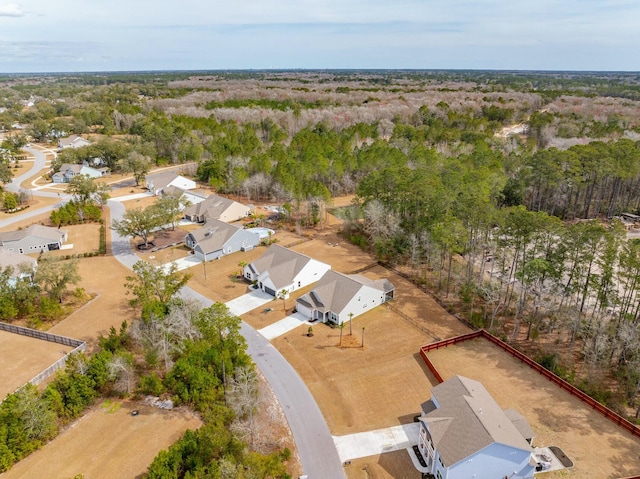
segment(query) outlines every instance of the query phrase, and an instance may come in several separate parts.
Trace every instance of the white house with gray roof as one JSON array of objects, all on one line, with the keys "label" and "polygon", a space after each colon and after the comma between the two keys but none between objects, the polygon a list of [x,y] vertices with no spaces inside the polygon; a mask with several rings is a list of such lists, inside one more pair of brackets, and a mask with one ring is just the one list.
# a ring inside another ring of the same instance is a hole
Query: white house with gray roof
[{"label": "white house with gray roof", "polygon": [[536,464],[531,443],[534,434],[524,417],[515,411],[502,409],[480,382],[461,376],[455,376],[432,388],[432,398],[423,405],[423,415],[419,418],[420,426],[418,449],[426,464],[426,472],[433,474],[438,479],[495,479],[499,478],[520,479],[533,479]]},{"label": "white house with gray roof", "polygon": [[79,136],[74,134],[66,138],[60,138],[58,142],[58,146],[60,150],[70,148],[74,148],[74,149],[83,147],[91,145],[91,142]]},{"label": "white house with gray roof", "polygon": [[302,296],[296,300],[296,311],[313,320],[319,320],[336,324],[348,321],[393,298],[395,287],[387,279],[372,280],[361,275],[346,275],[330,270],[325,273],[311,292]]},{"label": "white house with gray roof", "polygon": [[196,257],[205,261],[222,258],[222,256],[241,251],[248,251],[254,249],[260,242],[260,238],[258,234],[252,232],[236,226],[217,220],[210,220],[200,229],[188,233],[185,238],[185,244],[193,250]]},{"label": "white house with gray roof", "polygon": [[288,296],[288,294],[316,282],[329,270],[331,266],[279,245],[272,244],[260,258],[244,267],[244,278],[251,282],[255,282],[260,289],[276,297]]},{"label": "white house with gray roof", "polygon": [[21,230],[6,232],[0,232],[0,247],[20,254],[37,253],[60,249],[62,245],[67,239],[67,234],[66,230],[34,224],[27,228]]},{"label": "white house with gray roof", "polygon": [[251,215],[251,208],[233,200],[215,194],[209,196],[203,201],[191,205],[184,209],[184,216],[187,220],[199,223],[214,219],[226,222],[233,222]]},{"label": "white house with gray roof", "polygon": [[172,187],[182,190],[191,190],[196,188],[196,182],[180,175],[174,171],[166,171],[160,173],[150,174],[145,177],[146,187],[155,195],[159,195],[164,193],[168,188],[171,192]]}]

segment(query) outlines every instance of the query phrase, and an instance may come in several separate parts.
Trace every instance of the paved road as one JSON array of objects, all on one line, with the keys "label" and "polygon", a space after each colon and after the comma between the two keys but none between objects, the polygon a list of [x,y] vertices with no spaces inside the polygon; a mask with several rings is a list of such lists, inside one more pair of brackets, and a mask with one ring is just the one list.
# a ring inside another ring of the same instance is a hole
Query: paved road
[{"label": "paved road", "polygon": [[[284,412],[294,437],[304,472],[312,479],[341,479],[346,478],[337,449],[325,420],[313,397],[303,381],[294,369],[269,341],[243,321],[241,325],[241,332],[247,342],[249,353],[273,390]],[[139,259],[131,250],[128,238],[122,237],[112,230],[112,250],[114,255],[121,263],[130,268]],[[181,291],[182,296],[199,300],[207,307],[214,302],[186,286]],[[112,220],[121,218],[125,210],[123,204],[115,200],[108,200]]]},{"label": "paved road", "polygon": [[[70,195],[47,192],[36,190],[30,190],[34,196],[49,197],[60,197],[60,202],[34,210],[28,209],[7,219],[0,221],[0,228],[5,227],[17,222],[52,211],[52,210],[61,206],[70,199]],[[23,189],[19,186],[23,181],[42,171],[45,166],[46,161],[45,152],[51,150],[39,149],[32,147],[23,149],[34,155],[35,159],[33,165],[29,170],[14,178],[11,183],[5,184],[5,190],[13,192],[18,192]]]}]

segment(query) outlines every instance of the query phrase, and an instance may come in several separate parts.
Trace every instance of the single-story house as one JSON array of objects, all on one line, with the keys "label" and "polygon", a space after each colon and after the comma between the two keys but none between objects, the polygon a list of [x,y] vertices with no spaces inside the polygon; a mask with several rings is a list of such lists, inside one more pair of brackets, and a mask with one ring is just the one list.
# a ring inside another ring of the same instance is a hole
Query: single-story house
[{"label": "single-story house", "polygon": [[215,194],[209,196],[203,201],[193,204],[185,209],[184,216],[187,220],[200,223],[215,219],[226,222],[232,222],[246,217],[250,215],[251,211],[250,207],[224,197]]},{"label": "single-story house", "polygon": [[65,138],[60,138],[58,141],[58,149],[75,148],[80,148],[86,146],[90,146],[91,142],[75,134]]},{"label": "single-story house", "polygon": [[105,167],[103,168],[94,168],[84,164],[62,164],[59,171],[52,175],[52,179],[54,183],[67,183],[74,177],[80,175],[86,175],[92,178],[98,178],[109,174],[109,169]]},{"label": "single-story house", "polygon": [[9,284],[14,285],[19,280],[23,278],[31,277],[34,275],[37,268],[37,261],[35,258],[2,248],[0,248],[0,270],[4,270],[8,267],[12,268],[9,279]]},{"label": "single-story house", "polygon": [[67,239],[67,231],[55,228],[34,224],[27,228],[21,230],[6,232],[0,232],[0,247],[20,254],[37,253],[45,251],[58,250]]},{"label": "single-story house", "polygon": [[200,259],[207,261],[213,259],[218,259],[226,255],[240,251],[248,251],[256,247],[260,242],[259,235],[239,227],[217,220],[210,220],[200,229],[188,233],[185,238],[185,244],[194,251],[195,256]]},{"label": "single-story house", "polygon": [[423,415],[419,418],[420,424],[418,449],[426,464],[427,472],[432,474],[438,479],[466,479],[473,477],[480,479],[508,478],[513,479],[529,479],[534,477],[536,463],[532,446],[533,431],[523,416],[515,411],[502,409],[480,382],[461,376],[455,376],[432,388],[432,398],[422,405]]},{"label": "single-story house", "polygon": [[311,292],[302,296],[296,300],[296,308],[298,312],[314,320],[319,319],[323,322],[330,322],[336,324],[346,322],[393,298],[395,287],[387,279],[372,280],[360,275],[346,275],[330,270],[325,273]]},{"label": "single-story house", "polygon": [[245,266],[243,272],[244,278],[251,282],[255,282],[260,289],[276,297],[286,297],[293,291],[307,286],[318,281],[332,266],[273,243],[260,258]]},{"label": "single-story house", "polygon": [[203,190],[188,190],[183,192],[183,197],[185,201],[190,205],[196,205],[205,201],[210,194]]},{"label": "single-story house", "polygon": [[145,180],[147,188],[155,195],[163,194],[167,188],[172,187],[178,188],[181,190],[187,190],[196,189],[196,182],[180,175],[174,171],[167,171],[146,176]]}]

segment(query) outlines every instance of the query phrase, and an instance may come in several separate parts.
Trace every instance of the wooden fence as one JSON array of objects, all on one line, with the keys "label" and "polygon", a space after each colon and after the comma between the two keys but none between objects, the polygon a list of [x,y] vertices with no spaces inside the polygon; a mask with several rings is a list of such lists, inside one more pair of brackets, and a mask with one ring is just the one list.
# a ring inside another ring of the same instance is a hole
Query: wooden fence
[{"label": "wooden fence", "polygon": [[40,383],[60,369],[64,367],[70,355],[86,350],[86,343],[83,341],[40,331],[29,328],[8,324],[0,321],[0,330],[33,338],[73,347],[73,350],[66,354],[33,378],[28,383],[35,385]]},{"label": "wooden fence", "polygon": [[423,346],[420,350],[420,354],[427,365],[438,381],[442,382],[442,379],[438,372],[427,356],[427,352],[437,349],[450,346],[460,342],[482,337],[521,361],[534,370],[573,396],[574,396],[602,415],[606,418],[635,436],[640,437],[640,427],[634,424],[608,408],[589,396],[585,393],[545,368],[522,353],[489,333],[486,330],[482,329],[474,332],[440,341]]}]

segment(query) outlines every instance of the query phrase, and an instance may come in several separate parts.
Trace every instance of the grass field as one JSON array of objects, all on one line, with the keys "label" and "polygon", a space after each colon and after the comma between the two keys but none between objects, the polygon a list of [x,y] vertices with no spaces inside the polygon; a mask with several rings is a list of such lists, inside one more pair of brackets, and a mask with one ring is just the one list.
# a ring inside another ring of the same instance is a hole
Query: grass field
[{"label": "grass field", "polygon": [[[148,406],[133,405],[127,402],[107,402],[96,406],[50,443],[18,463],[0,477],[4,479],[39,479],[45,477],[49,479],[67,479],[83,473],[85,479],[135,478],[144,472],[159,451],[168,447],[180,437],[186,429],[194,429],[200,426],[201,421],[186,410],[165,411]],[[140,411],[140,415],[132,416],[131,412],[134,408]]]}]

